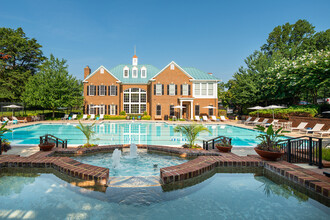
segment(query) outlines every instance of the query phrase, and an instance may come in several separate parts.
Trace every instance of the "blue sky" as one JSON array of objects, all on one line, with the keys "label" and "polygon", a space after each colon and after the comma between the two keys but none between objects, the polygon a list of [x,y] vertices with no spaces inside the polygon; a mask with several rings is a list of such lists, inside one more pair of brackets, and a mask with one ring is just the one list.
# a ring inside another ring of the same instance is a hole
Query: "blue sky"
[{"label": "blue sky", "polygon": [[120,63],[130,63],[135,44],[140,64],[152,64],[161,69],[173,60],[184,68],[192,66],[213,74],[225,82],[238,70],[239,66],[244,65],[244,59],[263,44],[274,27],[288,22],[293,23],[300,19],[306,19],[316,27],[316,31],[322,31],[330,28],[330,1],[326,0],[304,1],[287,1],[223,1],[219,0],[213,1],[154,0],[114,1],[48,1],[40,0],[16,1],[1,1],[0,12],[0,26],[13,28],[22,27],[28,37],[37,39],[43,47],[44,54],[48,57],[51,52],[57,57],[67,59],[69,67],[69,72],[78,78],[83,79],[83,68],[88,64],[93,71],[102,64],[109,69]]}]

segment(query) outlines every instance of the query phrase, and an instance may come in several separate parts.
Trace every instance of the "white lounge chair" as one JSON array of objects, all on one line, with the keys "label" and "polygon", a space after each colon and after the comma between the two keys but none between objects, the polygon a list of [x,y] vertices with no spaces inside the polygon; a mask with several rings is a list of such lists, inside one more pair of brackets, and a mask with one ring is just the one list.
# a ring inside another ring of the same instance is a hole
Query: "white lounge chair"
[{"label": "white lounge chair", "polygon": [[26,119],[22,120],[17,119],[14,115],[12,118],[12,119],[18,121],[20,123],[26,123],[27,122]]},{"label": "white lounge chair", "polygon": [[202,116],[203,121],[209,121],[208,117],[204,115],[205,116]]},{"label": "white lounge chair", "polygon": [[88,119],[88,115],[86,114],[84,114],[82,120],[87,120]]},{"label": "white lounge chair", "polygon": [[89,120],[95,120],[95,114],[91,114],[91,116]]},{"label": "white lounge chair", "polygon": [[257,122],[253,123],[256,125],[265,125],[268,121],[270,119],[265,118],[262,122]]},{"label": "white lounge chair", "polygon": [[104,114],[100,114],[99,120],[104,120]]},{"label": "white lounge chair", "polygon": [[7,117],[3,117],[4,122],[7,122],[8,121],[7,125],[8,124],[13,124],[13,121],[9,120]]},{"label": "white lounge chair", "polygon": [[60,119],[62,120],[68,120],[69,116],[68,114],[65,114],[63,118]]},{"label": "white lounge chair", "polygon": [[72,119],[73,120],[77,120],[77,114],[73,114]]},{"label": "white lounge chair", "polygon": [[199,116],[195,116],[195,121],[201,121],[200,117]]},{"label": "white lounge chair", "polygon": [[299,131],[302,133],[306,133],[304,134],[312,133],[321,131],[321,130],[324,125],[325,124],[317,124],[311,129],[303,129]]},{"label": "white lounge chair", "polygon": [[250,121],[245,123],[247,125],[253,124],[252,125],[257,122],[258,122],[260,118],[256,118],[254,121]]},{"label": "white lounge chair", "polygon": [[213,115],[212,117],[211,115],[211,120],[214,121],[219,121],[219,119],[215,118],[217,117]]},{"label": "white lounge chair", "polygon": [[223,121],[230,121],[224,117],[226,116],[220,116],[220,120]]},{"label": "white lounge chair", "polygon": [[308,123],[304,122],[302,122],[296,127],[291,127],[290,131],[291,129],[291,131],[296,130],[301,130],[305,128]]},{"label": "white lounge chair", "polygon": [[244,125],[245,124],[249,122],[251,122],[249,121],[253,118],[251,117],[250,117],[244,121]]},{"label": "white lounge chair", "polygon": [[330,135],[330,128],[326,131],[321,131],[323,130],[319,131],[316,131],[315,133],[320,135],[320,137],[323,137],[323,135]]}]

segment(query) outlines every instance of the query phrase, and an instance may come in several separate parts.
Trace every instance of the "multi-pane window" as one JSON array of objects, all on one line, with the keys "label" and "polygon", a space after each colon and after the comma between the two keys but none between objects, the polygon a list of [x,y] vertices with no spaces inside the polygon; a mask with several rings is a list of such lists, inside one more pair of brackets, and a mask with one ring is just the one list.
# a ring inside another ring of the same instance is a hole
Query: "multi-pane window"
[{"label": "multi-pane window", "polygon": [[113,85],[109,86],[109,95],[112,96],[116,96],[117,94],[117,86],[116,85]]},{"label": "multi-pane window", "polygon": [[175,116],[174,105],[170,105],[170,116],[174,116],[174,114]]},{"label": "multi-pane window", "polygon": [[143,114],[146,110],[146,105],[147,95],[145,90],[138,88],[131,88],[124,91],[124,111],[129,114]]},{"label": "multi-pane window", "polygon": [[175,95],[175,84],[169,84],[169,88],[168,86],[169,90],[169,93],[168,91],[169,95]]},{"label": "multi-pane window", "polygon": [[146,78],[146,71],[147,70],[143,69],[141,71],[141,78]]},{"label": "multi-pane window", "polygon": [[135,78],[137,78],[137,69],[133,69],[132,73],[132,77]]},{"label": "multi-pane window", "polygon": [[156,115],[160,116],[161,114],[161,105],[157,105],[156,108]]},{"label": "multi-pane window", "polygon": [[129,77],[129,70],[125,69],[127,70],[124,70],[124,77],[127,78]]},{"label": "multi-pane window", "polygon": [[156,84],[156,95],[162,95],[162,84]]},{"label": "multi-pane window", "polygon": [[202,83],[201,86],[201,95],[207,95],[207,84],[206,83]]},{"label": "multi-pane window", "polygon": [[99,91],[99,96],[105,96],[106,94],[106,86],[105,85],[101,85],[98,87]]},{"label": "multi-pane window", "polygon": [[171,70],[174,70],[174,64],[171,64],[170,67]]},{"label": "multi-pane window", "polygon": [[102,107],[99,107],[99,114],[105,114],[105,105],[99,105]]},{"label": "multi-pane window", "polygon": [[195,95],[200,95],[200,84],[198,83],[196,84],[195,85]]},{"label": "multi-pane window", "polygon": [[[209,108],[209,116],[212,116],[213,114],[213,109],[214,108]],[[209,105],[212,106],[213,107],[213,105]]]},{"label": "multi-pane window", "polygon": [[182,87],[182,95],[189,95],[188,92],[188,86],[189,88],[188,84],[183,84]]},{"label": "multi-pane window", "polygon": [[96,86],[94,85],[90,85],[88,88],[89,91],[88,92],[89,96],[95,96],[96,94]]},{"label": "multi-pane window", "polygon": [[200,106],[199,105],[195,105],[195,114],[196,116],[200,115]]},{"label": "multi-pane window", "polygon": [[213,83],[208,83],[208,94],[209,96],[213,96]]},{"label": "multi-pane window", "polygon": [[109,105],[109,115],[116,115],[116,105]]},{"label": "multi-pane window", "polygon": [[96,114],[96,107],[95,109],[93,104],[90,104],[89,107],[89,112],[87,113],[92,114]]}]

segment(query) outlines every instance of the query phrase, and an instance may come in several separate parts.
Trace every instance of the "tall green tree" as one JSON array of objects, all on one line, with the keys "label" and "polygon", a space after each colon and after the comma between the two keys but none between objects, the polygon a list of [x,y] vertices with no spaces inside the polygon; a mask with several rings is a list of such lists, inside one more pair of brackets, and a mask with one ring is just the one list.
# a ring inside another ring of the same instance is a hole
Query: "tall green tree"
[{"label": "tall green tree", "polygon": [[0,59],[0,101],[21,101],[21,95],[24,91],[25,85],[30,76],[34,75],[39,69],[39,65],[42,63],[45,58],[41,49],[42,46],[33,38],[31,39],[26,36],[22,28],[13,29],[9,28],[0,28],[0,53],[6,56],[6,59]]},{"label": "tall green tree", "polygon": [[78,106],[82,105],[83,99],[82,92],[83,94],[83,89],[82,82],[71,75],[68,74],[66,62],[64,59],[60,60],[52,55],[50,55],[50,58],[43,63],[40,68],[40,71],[30,78],[26,85],[25,93],[24,91],[23,96],[23,101],[29,106],[39,106],[53,111],[53,117],[55,117],[55,110],[59,107],[65,107]]}]

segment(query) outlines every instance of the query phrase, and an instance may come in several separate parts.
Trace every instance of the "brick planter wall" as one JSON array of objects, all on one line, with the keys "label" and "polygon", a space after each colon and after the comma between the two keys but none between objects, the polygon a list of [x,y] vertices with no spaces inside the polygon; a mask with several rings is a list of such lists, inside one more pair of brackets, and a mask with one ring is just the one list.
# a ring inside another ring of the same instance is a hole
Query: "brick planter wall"
[{"label": "brick planter wall", "polygon": [[306,117],[290,116],[289,119],[289,121],[293,122],[293,127],[299,126],[298,125],[302,122],[306,122],[308,123],[306,127],[311,127],[311,128],[315,126],[315,124],[319,123],[320,124],[325,124],[325,125],[322,129],[322,130],[326,130],[330,129],[330,119],[326,118],[318,118]]}]

